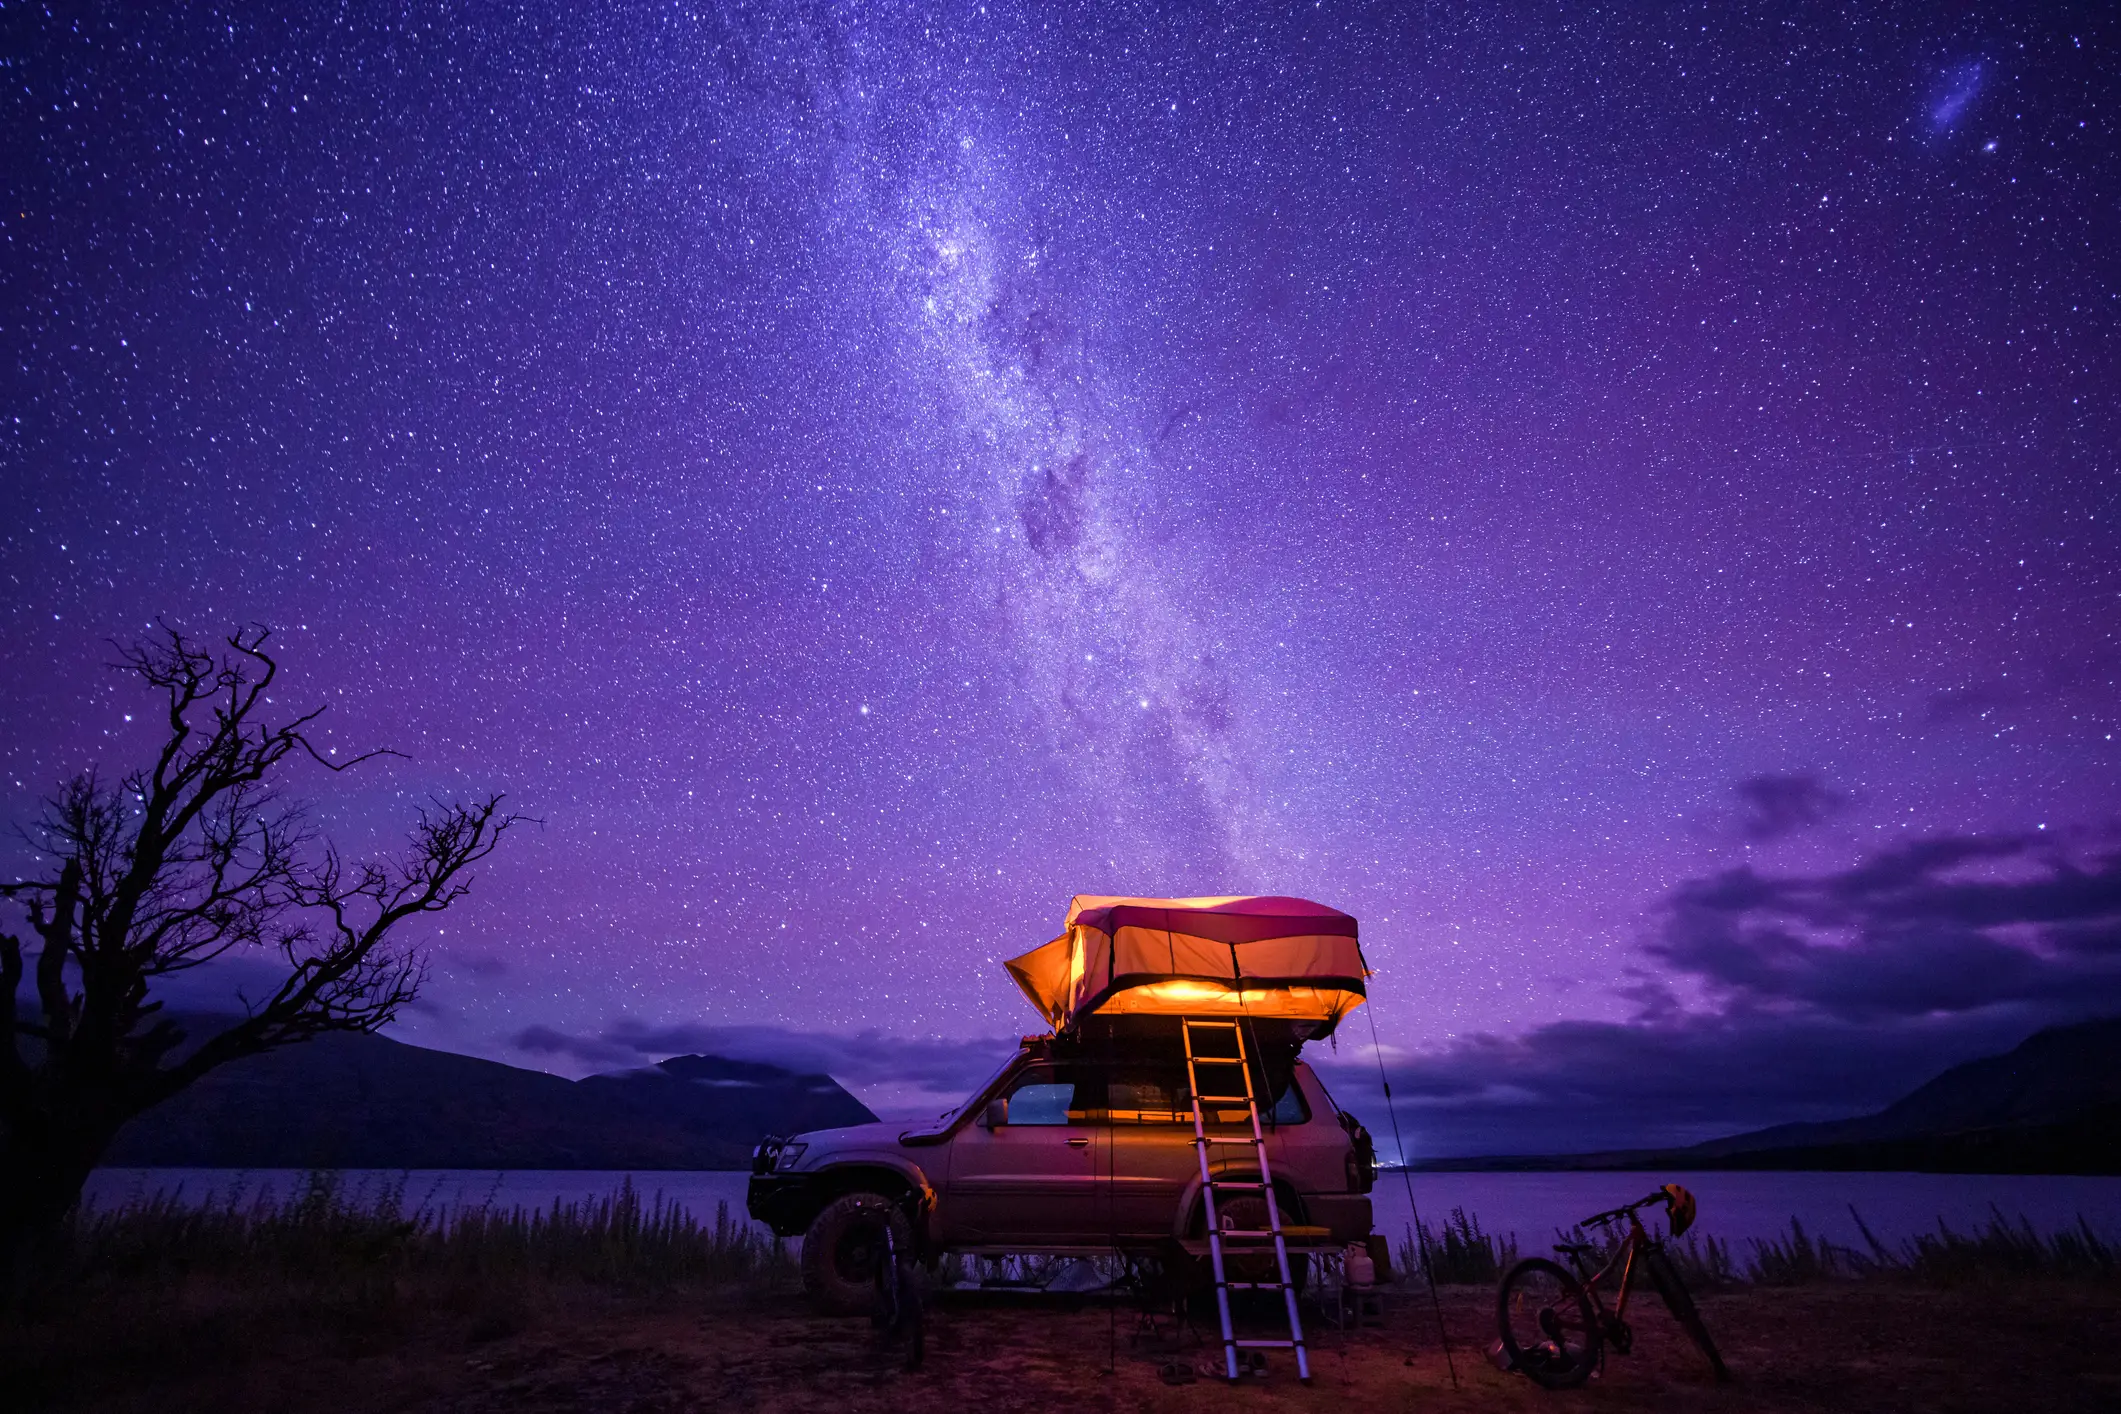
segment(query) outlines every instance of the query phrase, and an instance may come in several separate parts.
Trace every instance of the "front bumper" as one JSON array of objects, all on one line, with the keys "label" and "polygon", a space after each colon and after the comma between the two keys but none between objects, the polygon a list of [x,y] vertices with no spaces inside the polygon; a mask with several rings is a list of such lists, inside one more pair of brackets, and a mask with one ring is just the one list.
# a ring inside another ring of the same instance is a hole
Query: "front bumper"
[{"label": "front bumper", "polygon": [[765,1224],[781,1237],[800,1236],[805,1232],[820,1206],[811,1192],[812,1176],[804,1173],[754,1174],[750,1178],[747,1190],[747,1210],[752,1218]]}]

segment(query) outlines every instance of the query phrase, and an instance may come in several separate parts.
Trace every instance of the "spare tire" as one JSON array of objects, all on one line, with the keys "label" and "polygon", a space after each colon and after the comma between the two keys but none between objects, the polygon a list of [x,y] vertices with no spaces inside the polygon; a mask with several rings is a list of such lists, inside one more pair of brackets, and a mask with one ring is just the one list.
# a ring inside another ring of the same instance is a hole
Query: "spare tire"
[{"label": "spare tire", "polygon": [[819,1213],[805,1233],[801,1259],[804,1293],[814,1307],[827,1314],[852,1315],[868,1313],[875,1304],[877,1271],[886,1249],[886,1230],[902,1259],[914,1252],[913,1226],[899,1203],[875,1192],[858,1191],[836,1198]]}]

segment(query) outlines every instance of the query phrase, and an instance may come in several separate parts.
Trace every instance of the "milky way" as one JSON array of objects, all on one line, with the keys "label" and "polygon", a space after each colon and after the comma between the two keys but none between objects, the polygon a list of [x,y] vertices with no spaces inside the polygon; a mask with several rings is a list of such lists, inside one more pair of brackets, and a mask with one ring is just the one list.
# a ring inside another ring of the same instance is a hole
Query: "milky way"
[{"label": "milky way", "polygon": [[[142,749],[106,645],[160,615],[198,631],[268,622],[287,655],[286,701],[328,701],[331,743],[404,750],[362,778],[294,781],[352,848],[387,840],[424,796],[498,787],[539,820],[430,939],[436,971],[407,1037],[570,1070],[682,1040],[811,1054],[865,1033],[988,1043],[1033,1023],[995,961],[1046,939],[1072,893],[1293,892],[1360,916],[1390,1053],[1466,1057],[1563,1022],[1654,1032],[1810,1006],[1825,1035],[1893,1032],[1874,1090],[2060,1013],[2052,1001],[1906,1003],[1891,1026],[1758,991],[1709,943],[1674,939],[1705,879],[1835,877],[1927,840],[2013,841],[1955,860],[2096,872],[2115,846],[2121,238],[2114,22],[2098,7],[1946,22],[1924,14],[1492,15],[1439,6],[1161,13],[1100,7],[464,6],[421,17],[363,5],[60,21],[12,9],[5,287],[3,776],[11,819],[67,772]],[[1708,1115],[1806,1114],[1842,1077]],[[1846,910],[1829,925],[1861,943],[1875,916]]]}]

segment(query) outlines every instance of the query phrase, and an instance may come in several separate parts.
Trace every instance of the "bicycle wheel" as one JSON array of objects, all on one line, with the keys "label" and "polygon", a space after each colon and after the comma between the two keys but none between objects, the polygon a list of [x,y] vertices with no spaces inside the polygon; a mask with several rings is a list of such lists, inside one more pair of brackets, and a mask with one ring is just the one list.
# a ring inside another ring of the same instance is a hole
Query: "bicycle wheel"
[{"label": "bicycle wheel", "polygon": [[1557,1390],[1580,1386],[1598,1365],[1603,1338],[1591,1297],[1577,1278],[1551,1260],[1530,1257],[1515,1264],[1505,1276],[1498,1293],[1498,1323],[1502,1347],[1512,1367],[1545,1388]]},{"label": "bicycle wheel", "polygon": [[1707,1358],[1719,1383],[1730,1381],[1731,1376],[1690,1295],[1662,1250],[1650,1249],[1643,1253],[1644,1266],[1652,1284],[1671,1313]]}]

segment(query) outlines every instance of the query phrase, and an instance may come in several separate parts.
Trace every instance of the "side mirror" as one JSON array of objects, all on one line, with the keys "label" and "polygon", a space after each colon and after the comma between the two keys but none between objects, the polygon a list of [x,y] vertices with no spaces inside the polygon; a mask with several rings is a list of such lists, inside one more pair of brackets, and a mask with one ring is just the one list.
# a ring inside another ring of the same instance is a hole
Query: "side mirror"
[{"label": "side mirror", "polygon": [[996,1128],[1007,1124],[1008,1102],[1005,1097],[989,1100],[984,1108],[980,1122],[982,1127],[990,1131]]}]

